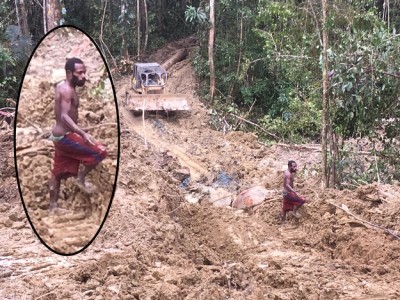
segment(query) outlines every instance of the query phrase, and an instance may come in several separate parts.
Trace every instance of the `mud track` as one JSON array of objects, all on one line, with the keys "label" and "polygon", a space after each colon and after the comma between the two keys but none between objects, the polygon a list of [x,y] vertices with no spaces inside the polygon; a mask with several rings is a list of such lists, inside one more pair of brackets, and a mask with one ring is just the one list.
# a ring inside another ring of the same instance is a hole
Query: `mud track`
[{"label": "mud track", "polygon": [[[189,62],[185,60],[175,65],[171,70],[170,93],[178,92],[186,95],[192,108],[191,113],[181,113],[169,118],[147,117],[144,127],[142,118],[136,118],[122,108],[125,89],[129,88],[129,77],[116,82],[117,94],[120,105],[121,139],[120,172],[118,186],[109,217],[96,240],[84,253],[71,257],[61,257],[49,252],[33,235],[25,219],[15,190],[1,205],[1,250],[0,297],[6,299],[21,298],[24,294],[26,299],[101,299],[105,298],[138,299],[398,299],[400,295],[400,241],[380,229],[372,227],[325,201],[328,200],[338,206],[346,205],[352,213],[364,220],[399,231],[400,188],[396,186],[384,186],[372,185],[355,191],[319,190],[318,183],[319,152],[304,148],[261,145],[253,134],[233,131],[225,135],[210,128],[208,110],[194,94],[196,80]],[[302,169],[297,179],[298,190],[313,202],[302,211],[303,218],[298,222],[289,218],[287,226],[280,226],[277,218],[281,205],[280,201],[266,203],[254,214],[232,209],[223,201],[212,201],[226,195],[234,196],[246,188],[260,184],[272,189],[280,189],[282,166],[294,158]],[[191,177],[187,185],[182,185],[182,174],[185,167],[189,169]],[[13,182],[14,177],[6,177],[8,183]]]}]

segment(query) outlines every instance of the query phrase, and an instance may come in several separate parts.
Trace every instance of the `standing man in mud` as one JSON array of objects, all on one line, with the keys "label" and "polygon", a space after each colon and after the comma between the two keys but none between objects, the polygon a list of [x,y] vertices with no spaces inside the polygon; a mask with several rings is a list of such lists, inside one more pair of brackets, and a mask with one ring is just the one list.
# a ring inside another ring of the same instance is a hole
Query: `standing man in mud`
[{"label": "standing man in mud", "polygon": [[286,213],[289,211],[294,217],[299,218],[298,209],[306,202],[294,189],[294,177],[297,170],[297,165],[295,161],[291,160],[288,163],[288,169],[284,171],[283,180],[283,205],[281,215],[281,222],[284,223],[286,219]]},{"label": "standing man in mud", "polygon": [[[65,64],[66,76],[66,80],[57,85],[55,93],[55,113],[56,123],[52,130],[51,139],[54,143],[55,149],[54,164],[49,182],[50,198],[50,204],[49,211],[56,211],[60,188],[61,180],[73,176],[77,179],[77,184],[87,192],[91,192],[93,187],[85,178],[87,174],[97,166],[107,155],[105,147],[95,142],[91,135],[86,132],[77,125],[78,121],[78,115],[79,99],[77,94],[75,88],[84,86],[86,79],[86,69],[84,64],[80,58],[69,58]],[[79,169],[79,164],[83,164],[83,168]]]}]

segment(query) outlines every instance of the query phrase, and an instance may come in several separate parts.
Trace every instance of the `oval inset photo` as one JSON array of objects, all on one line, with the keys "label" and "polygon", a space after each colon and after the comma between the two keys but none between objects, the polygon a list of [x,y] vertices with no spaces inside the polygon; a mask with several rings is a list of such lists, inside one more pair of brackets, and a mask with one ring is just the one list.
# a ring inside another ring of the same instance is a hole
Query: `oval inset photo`
[{"label": "oval inset photo", "polygon": [[43,243],[51,250],[62,255],[74,255],[89,246],[99,232],[107,216],[115,192],[119,158],[119,137],[118,108],[111,76],[103,57],[90,37],[78,28],[70,26],[63,26],[50,31],[41,41],[30,58],[21,86],[15,121],[15,160],[19,189],[27,216],[35,232]]}]

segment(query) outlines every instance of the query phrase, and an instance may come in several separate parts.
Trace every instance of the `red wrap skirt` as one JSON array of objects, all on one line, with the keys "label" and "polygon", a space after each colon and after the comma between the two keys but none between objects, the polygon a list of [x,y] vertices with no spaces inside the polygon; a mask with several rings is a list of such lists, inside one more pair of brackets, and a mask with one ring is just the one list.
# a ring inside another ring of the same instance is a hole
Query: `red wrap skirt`
[{"label": "red wrap skirt", "polygon": [[78,133],[68,133],[60,140],[54,142],[55,146],[55,150],[54,165],[52,171],[53,176],[68,175],[75,176],[77,175],[80,163],[88,166],[97,164],[105,158],[107,154],[105,147],[100,144],[93,145],[84,141],[84,140]]},{"label": "red wrap skirt", "polygon": [[290,193],[284,194],[283,201],[283,209],[282,207],[283,212],[292,211],[295,206],[302,206],[305,202],[305,200],[294,193],[292,192],[288,192]]}]

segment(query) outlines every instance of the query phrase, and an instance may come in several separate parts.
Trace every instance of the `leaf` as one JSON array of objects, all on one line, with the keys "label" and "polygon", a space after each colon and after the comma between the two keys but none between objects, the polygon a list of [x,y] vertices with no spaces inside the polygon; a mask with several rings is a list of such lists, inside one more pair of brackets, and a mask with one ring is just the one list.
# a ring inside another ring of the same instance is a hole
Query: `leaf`
[{"label": "leaf", "polygon": [[347,90],[347,85],[349,84],[345,84],[341,86],[343,87],[341,89],[343,93]]},{"label": "leaf", "polygon": [[353,86],[352,82],[348,82],[347,86],[347,90],[350,91],[351,90]]}]

